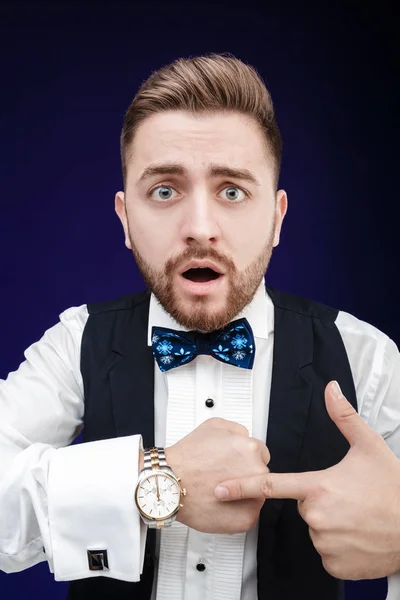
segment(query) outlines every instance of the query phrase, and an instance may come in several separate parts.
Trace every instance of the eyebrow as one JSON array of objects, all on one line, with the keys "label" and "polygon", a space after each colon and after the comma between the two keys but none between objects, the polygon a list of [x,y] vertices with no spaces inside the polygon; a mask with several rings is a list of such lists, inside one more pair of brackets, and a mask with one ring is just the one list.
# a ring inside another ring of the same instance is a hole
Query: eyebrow
[{"label": "eyebrow", "polygon": [[[211,164],[208,169],[207,174],[209,178],[224,177],[238,179],[252,183],[258,186],[261,185],[254,173],[247,169],[234,168],[222,165]],[[139,182],[156,175],[174,175],[183,176],[187,175],[187,170],[181,165],[177,163],[164,163],[166,164],[152,165],[145,168],[139,179]]]}]

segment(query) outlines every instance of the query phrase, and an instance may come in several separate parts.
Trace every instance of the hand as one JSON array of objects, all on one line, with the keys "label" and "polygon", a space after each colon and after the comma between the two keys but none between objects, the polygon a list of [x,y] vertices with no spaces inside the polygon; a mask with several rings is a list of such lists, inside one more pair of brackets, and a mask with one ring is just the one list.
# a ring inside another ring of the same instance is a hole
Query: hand
[{"label": "hand", "polygon": [[206,421],[174,445],[165,450],[167,460],[177,477],[181,478],[183,487],[188,491],[181,508],[176,519],[192,528],[207,533],[236,533],[248,531],[256,522],[265,498],[247,499],[232,503],[219,502],[214,495],[214,489],[221,480],[234,477],[243,477],[250,473],[256,476],[269,472],[266,466],[270,458],[269,453],[264,443],[250,437],[246,428],[239,424],[219,418],[213,418]]},{"label": "hand", "polygon": [[341,579],[371,579],[390,575],[400,570],[400,463],[379,434],[373,431],[361,418],[342,394],[336,382],[330,382],[325,391],[326,407],[331,418],[352,446],[344,459],[338,464],[324,471],[288,474],[265,474],[222,482],[215,493],[221,500],[226,488],[225,501],[249,498],[289,498],[298,500],[298,508],[301,516],[307,522],[313,544],[321,556],[325,569],[332,575]]},{"label": "hand", "polygon": [[160,493],[159,489],[158,476],[155,477],[156,481],[156,486],[157,500],[160,501]]}]

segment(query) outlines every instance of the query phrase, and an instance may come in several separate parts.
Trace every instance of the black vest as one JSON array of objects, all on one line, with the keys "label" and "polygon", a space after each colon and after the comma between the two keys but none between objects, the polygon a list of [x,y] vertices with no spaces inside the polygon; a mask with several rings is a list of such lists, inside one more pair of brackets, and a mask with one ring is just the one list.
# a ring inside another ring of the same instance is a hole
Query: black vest
[{"label": "black vest", "polygon": [[[348,358],[339,332],[335,324],[338,311],[323,305],[268,288],[275,310],[273,365],[268,427],[266,440],[271,456],[269,467],[272,472],[298,472],[325,469],[339,462],[348,451],[349,444],[330,419],[325,408],[324,390],[329,380],[338,380],[345,396],[357,408],[356,394]],[[151,348],[147,346],[149,291],[122,297],[114,301],[88,305],[89,317],[82,337],[81,362],[85,397],[84,442],[142,433],[145,447],[154,444],[154,363]],[[296,500],[268,500],[261,511],[257,554],[258,600],[340,600],[344,598],[343,583],[329,575],[324,569],[319,555],[312,545],[307,526],[298,513]],[[70,585],[68,600],[94,600],[105,598],[120,600],[150,600],[153,571],[154,536],[149,534],[142,580],[136,584],[101,577],[73,581]]]}]

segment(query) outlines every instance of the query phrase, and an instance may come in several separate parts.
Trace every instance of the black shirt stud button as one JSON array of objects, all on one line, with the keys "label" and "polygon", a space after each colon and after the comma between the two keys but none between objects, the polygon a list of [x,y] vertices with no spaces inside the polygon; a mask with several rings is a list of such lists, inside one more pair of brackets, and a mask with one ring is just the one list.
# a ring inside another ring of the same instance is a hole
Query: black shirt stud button
[{"label": "black shirt stud button", "polygon": [[206,407],[211,408],[214,406],[214,400],[210,398],[208,398],[205,402]]},{"label": "black shirt stud button", "polygon": [[205,563],[200,562],[196,565],[196,569],[200,572],[201,572],[205,571],[206,567],[204,564]]}]

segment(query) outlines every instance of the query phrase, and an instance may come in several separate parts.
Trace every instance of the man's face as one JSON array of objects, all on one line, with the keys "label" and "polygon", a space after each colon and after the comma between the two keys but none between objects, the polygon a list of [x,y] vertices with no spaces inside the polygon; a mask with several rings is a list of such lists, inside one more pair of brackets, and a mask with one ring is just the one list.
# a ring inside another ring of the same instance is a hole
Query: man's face
[{"label": "man's face", "polygon": [[281,226],[287,207],[286,194],[282,191],[276,193],[274,187],[274,170],[266,148],[265,138],[253,119],[238,113],[203,114],[197,115],[182,111],[169,111],[150,116],[142,123],[135,134],[128,166],[126,191],[117,193],[115,207],[124,228],[126,246],[132,250],[139,268],[147,284],[167,311],[185,328],[206,332],[221,328],[233,319],[252,299],[267,269],[273,247],[278,245]]}]

